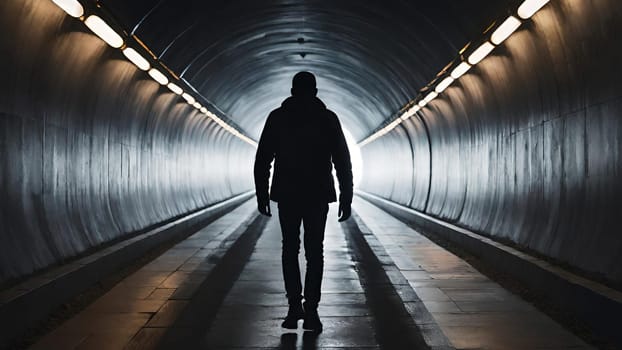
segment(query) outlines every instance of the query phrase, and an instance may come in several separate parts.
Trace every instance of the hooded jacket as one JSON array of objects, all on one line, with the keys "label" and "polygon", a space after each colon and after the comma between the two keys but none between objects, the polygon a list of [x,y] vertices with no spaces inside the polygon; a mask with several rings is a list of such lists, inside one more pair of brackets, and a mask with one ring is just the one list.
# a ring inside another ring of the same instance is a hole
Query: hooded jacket
[{"label": "hooded jacket", "polygon": [[[340,203],[351,203],[353,194],[352,175],[350,156],[343,132],[336,114],[329,110],[318,97],[291,96],[284,101],[281,106],[269,114],[260,139],[255,159],[254,174],[257,200],[267,202],[268,198],[278,202],[327,203],[337,201],[332,172],[333,163],[335,168],[340,190]],[[275,162],[271,188],[269,193],[268,186],[271,164],[273,158]]]}]

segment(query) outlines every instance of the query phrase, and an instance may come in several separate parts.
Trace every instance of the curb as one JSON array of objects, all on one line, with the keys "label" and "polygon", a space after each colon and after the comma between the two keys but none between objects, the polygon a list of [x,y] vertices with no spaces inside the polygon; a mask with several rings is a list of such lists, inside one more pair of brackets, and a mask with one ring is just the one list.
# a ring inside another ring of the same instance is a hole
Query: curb
[{"label": "curb", "polygon": [[593,333],[610,340],[616,344],[622,346],[622,333],[620,333],[620,324],[622,320],[622,293],[598,283],[579,276],[545,261],[470,231],[369,193],[357,190],[357,195],[391,214],[400,220],[416,228],[422,229],[422,234],[431,233],[457,245],[469,253],[477,257],[487,264],[519,281],[533,290],[547,298],[558,307],[573,313],[588,325]]},{"label": "curb", "polygon": [[408,281],[397,267],[376,236],[366,225],[359,215],[354,211],[351,219],[356,227],[357,233],[351,232],[354,234],[359,234],[366,243],[368,247],[378,260],[385,274],[393,288],[396,292],[413,322],[416,326],[426,346],[432,350],[454,350],[455,348],[435,320]]},{"label": "curb", "polygon": [[254,194],[252,190],[219,203],[197,211],[144,233],[105,248],[85,257],[58,267],[44,274],[34,276],[19,284],[0,293],[0,348],[4,347],[11,341],[21,336],[29,329],[35,326],[57,308],[70,300],[103,278],[163,243],[181,237],[188,233],[188,229],[207,220],[215,219],[247,200]]}]

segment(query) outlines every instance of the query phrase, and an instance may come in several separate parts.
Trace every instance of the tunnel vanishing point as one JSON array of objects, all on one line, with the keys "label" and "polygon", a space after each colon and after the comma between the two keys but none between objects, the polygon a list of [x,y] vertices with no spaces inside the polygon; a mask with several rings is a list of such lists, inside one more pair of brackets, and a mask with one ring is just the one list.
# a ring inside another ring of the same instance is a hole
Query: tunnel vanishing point
[{"label": "tunnel vanishing point", "polygon": [[[85,349],[621,349],[622,343],[622,198],[622,50],[617,41],[622,33],[622,2],[618,0],[443,0],[432,1],[274,0],[2,0],[0,12],[0,348]],[[292,76],[301,70],[315,73],[320,98],[337,114],[349,138],[358,183],[350,220],[337,224],[335,205],[331,205],[324,244],[324,278],[319,312],[325,327],[321,334],[279,328],[287,309],[280,264],[281,234],[277,218],[262,217],[257,211],[252,172],[257,143],[268,113],[289,96]]]}]

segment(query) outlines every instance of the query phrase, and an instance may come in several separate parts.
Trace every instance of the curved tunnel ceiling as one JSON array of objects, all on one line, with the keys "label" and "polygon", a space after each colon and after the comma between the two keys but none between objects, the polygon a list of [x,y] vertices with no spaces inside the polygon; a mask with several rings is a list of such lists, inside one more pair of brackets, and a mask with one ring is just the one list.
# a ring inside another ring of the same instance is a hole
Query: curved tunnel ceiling
[{"label": "curved tunnel ceiling", "polygon": [[361,139],[410,100],[453,58],[464,44],[479,37],[482,30],[509,7],[511,0],[375,1],[308,1],[298,0],[266,1],[244,0],[211,1],[197,0],[102,0],[101,4],[113,14],[127,30],[131,30],[165,63],[240,125],[254,138],[258,138],[267,114],[289,95],[291,77],[299,70],[311,70],[318,78],[319,97],[340,116],[343,124],[357,139]]}]

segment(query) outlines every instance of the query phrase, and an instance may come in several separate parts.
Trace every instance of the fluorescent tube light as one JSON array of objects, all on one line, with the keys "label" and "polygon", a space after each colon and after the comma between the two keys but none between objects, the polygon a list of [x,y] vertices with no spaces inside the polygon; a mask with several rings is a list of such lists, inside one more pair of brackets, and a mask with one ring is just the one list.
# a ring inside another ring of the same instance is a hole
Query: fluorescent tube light
[{"label": "fluorescent tube light", "polygon": [[195,106],[195,108],[200,110],[202,107],[200,103],[199,102],[195,102],[193,105],[194,108]]},{"label": "fluorescent tube light", "polygon": [[104,20],[99,17],[95,15],[90,15],[84,22],[89,29],[113,48],[120,48],[124,43],[122,37],[107,24]]},{"label": "fluorescent tube light", "polygon": [[172,91],[172,92],[178,95],[180,95],[183,93],[183,89],[177,85],[171,82],[166,86]]},{"label": "fluorescent tube light", "polygon": [[459,78],[467,72],[471,67],[467,62],[462,62],[457,66],[456,66],[450,74],[452,78],[457,79]]},{"label": "fluorescent tube light", "polygon": [[183,93],[182,96],[188,103],[192,105],[193,104],[196,102],[195,98],[187,93]]},{"label": "fluorescent tube light", "polygon": [[434,99],[438,96],[438,93],[434,91],[432,91],[426,96],[424,100],[428,103]]},{"label": "fluorescent tube light", "polygon": [[494,44],[493,46],[489,41],[485,42],[468,57],[468,62],[472,65],[474,65],[478,63],[482,60],[494,49]]},{"label": "fluorescent tube light", "polygon": [[418,102],[418,106],[421,108],[422,108],[428,103],[424,100],[426,99],[423,99]]},{"label": "fluorescent tube light", "polygon": [[528,19],[550,1],[548,0],[525,0],[519,7],[517,12],[519,16],[523,19]]},{"label": "fluorescent tube light", "polygon": [[520,20],[513,16],[509,16],[493,33],[491,36],[491,42],[496,45],[498,45],[508,38],[521,24]]},{"label": "fluorescent tube light", "polygon": [[450,76],[449,76],[444,79],[436,86],[435,91],[438,93],[440,93],[444,91],[454,80],[454,78]]},{"label": "fluorescent tube light", "polygon": [[165,76],[158,70],[154,68],[153,68],[149,70],[148,73],[155,81],[162,85],[167,85],[168,83],[168,78]]},{"label": "fluorescent tube light", "polygon": [[416,112],[420,110],[420,108],[418,105],[414,105],[414,106],[408,109],[401,117],[402,120],[406,120],[413,116]]},{"label": "fluorescent tube light", "polygon": [[200,112],[207,115],[208,114],[208,110],[204,107],[203,106],[200,110]]},{"label": "fluorescent tube light", "polygon": [[150,65],[148,61],[134,49],[129,47],[126,47],[126,48],[122,50],[123,54],[134,64],[140,69],[144,71],[146,71],[150,69]]},{"label": "fluorescent tube light", "polygon": [[81,17],[84,13],[84,9],[82,5],[78,1],[74,0],[52,0],[55,4],[63,10],[69,15],[76,18]]}]

